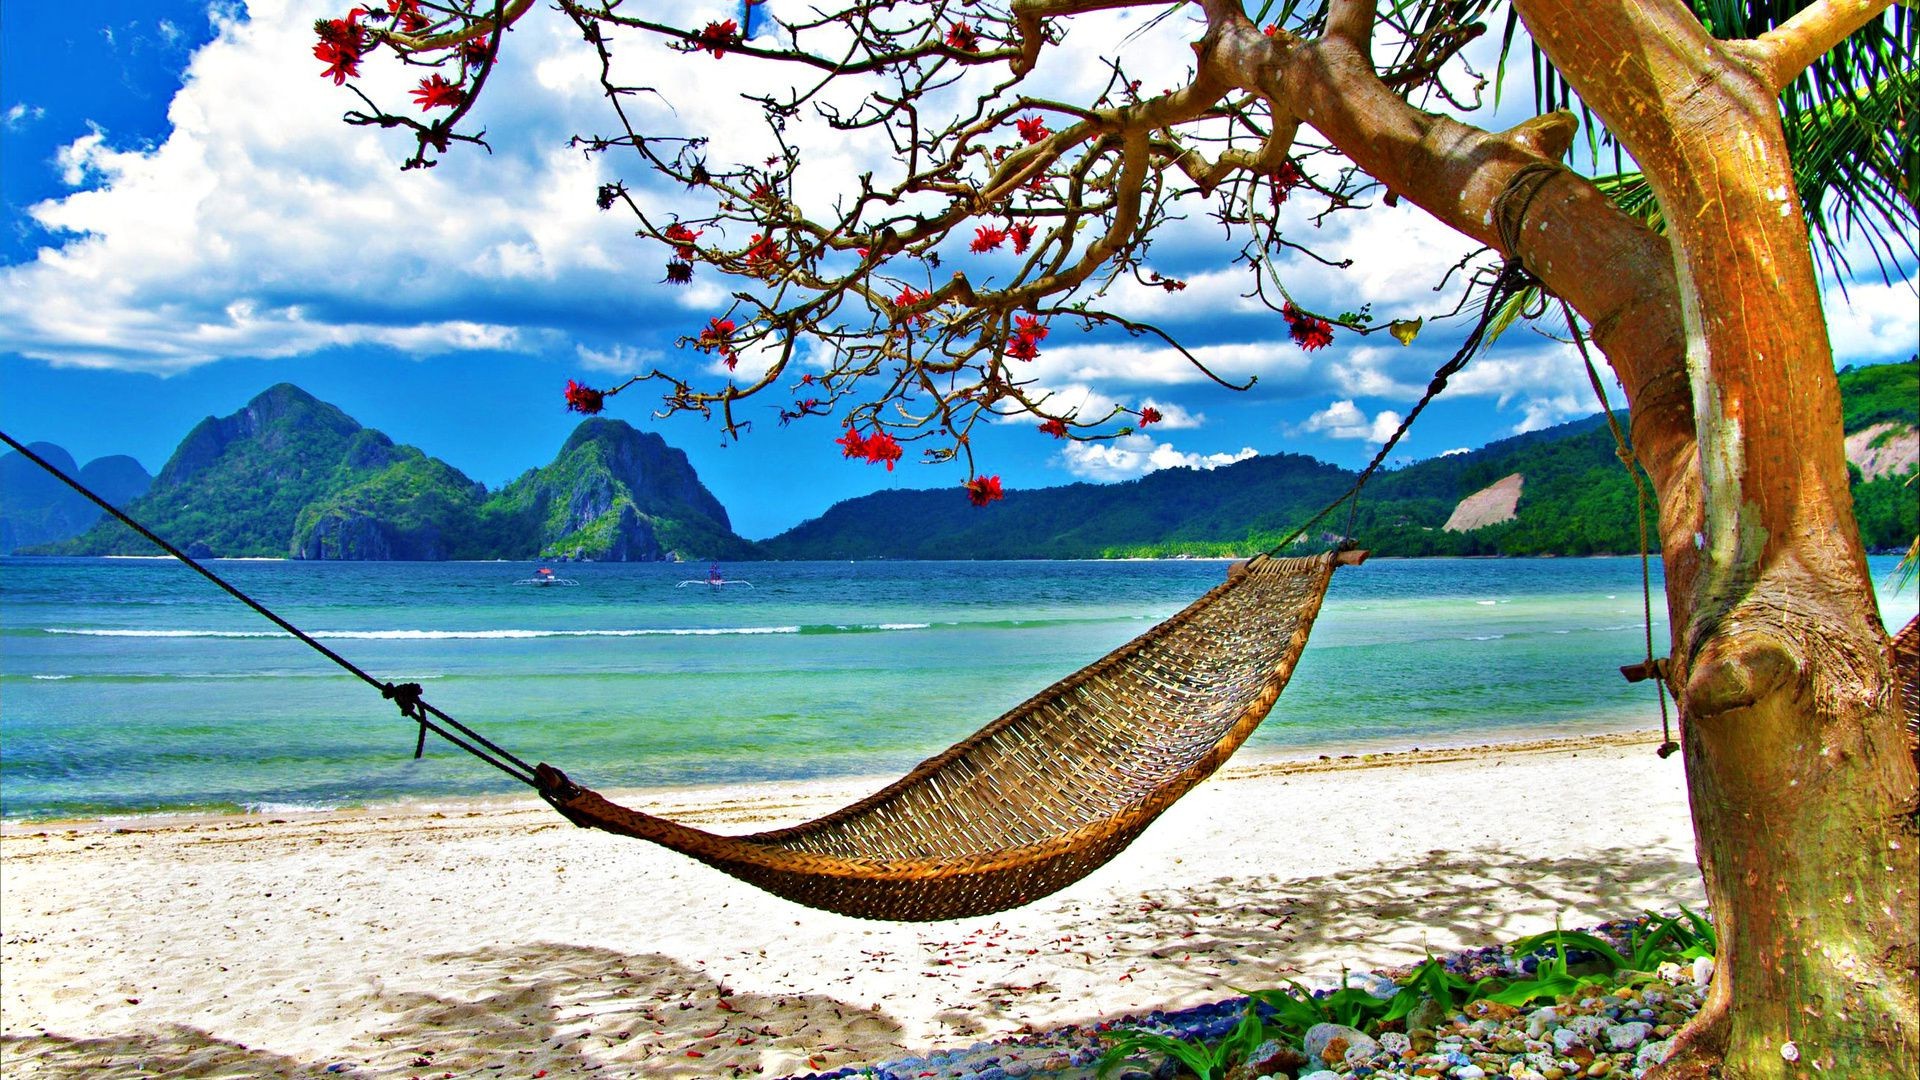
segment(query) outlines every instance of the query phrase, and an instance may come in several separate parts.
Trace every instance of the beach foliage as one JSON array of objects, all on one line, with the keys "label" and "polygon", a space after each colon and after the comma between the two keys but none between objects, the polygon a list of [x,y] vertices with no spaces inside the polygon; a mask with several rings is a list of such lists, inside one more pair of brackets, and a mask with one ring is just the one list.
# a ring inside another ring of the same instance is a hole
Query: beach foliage
[{"label": "beach foliage", "polygon": [[1097,1070],[1102,1077],[1126,1060],[1148,1054],[1158,1054],[1171,1058],[1201,1080],[1220,1080],[1231,1065],[1248,1059],[1271,1035],[1270,1028],[1259,1015],[1256,1001],[1251,999],[1236,1026],[1224,1037],[1210,1045],[1206,1040],[1182,1038],[1157,1032],[1128,1031],[1109,1034],[1112,1045],[1102,1057]]},{"label": "beach foliage", "polygon": [[1624,931],[1625,949],[1594,932],[1558,929],[1519,938],[1506,950],[1518,965],[1533,960],[1532,973],[1518,977],[1488,976],[1473,980],[1450,969],[1441,958],[1430,957],[1397,980],[1395,993],[1384,998],[1355,985],[1317,992],[1291,979],[1281,988],[1245,991],[1248,1006],[1236,1028],[1217,1042],[1140,1030],[1114,1032],[1101,1066],[1102,1074],[1126,1059],[1156,1053],[1172,1058],[1201,1078],[1214,1078],[1271,1038],[1299,1046],[1308,1030],[1319,1024],[1336,1024],[1372,1035],[1404,1028],[1424,1003],[1451,1017],[1475,1002],[1485,1001],[1514,1008],[1569,1001],[1590,993],[1651,980],[1663,965],[1713,956],[1718,942],[1710,919],[1682,905],[1674,915],[1645,912]]}]

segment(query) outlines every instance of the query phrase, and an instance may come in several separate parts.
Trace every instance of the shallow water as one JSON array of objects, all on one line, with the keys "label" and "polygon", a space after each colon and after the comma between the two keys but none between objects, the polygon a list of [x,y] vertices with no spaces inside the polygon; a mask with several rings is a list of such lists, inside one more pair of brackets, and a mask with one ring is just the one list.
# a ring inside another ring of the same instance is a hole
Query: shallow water
[{"label": "shallow water", "polygon": [[[753,587],[707,588],[702,569],[660,564],[567,564],[554,568],[577,587],[516,587],[532,566],[500,563],[387,564],[218,561],[220,573],[382,680],[422,682],[428,700],[529,760],[550,759],[595,788],[678,785],[898,773],[1177,610],[1223,578],[1216,561],[737,563],[726,574]],[[376,694],[171,560],[0,559],[0,814],[9,819],[202,810],[280,810],[516,791],[514,782],[444,745],[412,761],[414,728]],[[1248,746],[1254,753],[1446,744],[1658,726],[1652,690],[1623,683],[1616,669],[1646,653],[1638,559],[1379,560],[1339,573],[1289,690]],[[1913,617],[1915,595],[1892,590],[1893,558],[1872,559],[1889,625]],[[1655,647],[1667,636],[1655,568]]]}]

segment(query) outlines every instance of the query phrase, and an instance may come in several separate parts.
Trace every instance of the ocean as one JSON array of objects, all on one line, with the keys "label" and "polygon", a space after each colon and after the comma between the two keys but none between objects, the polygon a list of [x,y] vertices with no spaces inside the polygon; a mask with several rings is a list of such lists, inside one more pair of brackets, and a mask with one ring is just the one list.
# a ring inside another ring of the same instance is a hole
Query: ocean
[{"label": "ocean", "polygon": [[[735,586],[707,587],[704,567],[664,564],[550,564],[572,587],[515,585],[536,567],[518,563],[332,563],[220,560],[218,572],[380,679],[421,682],[427,700],[529,761],[549,761],[598,790],[898,774],[1182,607],[1224,577],[1221,561],[745,563],[723,568]],[[431,737],[424,760],[412,760],[416,727],[373,692],[170,559],[0,559],[0,817],[13,820],[190,812],[274,813],[517,792],[515,782]],[[1339,571],[1293,682],[1242,755],[1335,754],[1658,727],[1653,690],[1623,682],[1616,668],[1645,656],[1639,560],[1632,558],[1378,561]],[[1896,591],[1893,557],[1871,559],[1887,624],[1900,626],[1916,612],[1915,590]],[[1668,635],[1655,564],[1655,648]]]}]

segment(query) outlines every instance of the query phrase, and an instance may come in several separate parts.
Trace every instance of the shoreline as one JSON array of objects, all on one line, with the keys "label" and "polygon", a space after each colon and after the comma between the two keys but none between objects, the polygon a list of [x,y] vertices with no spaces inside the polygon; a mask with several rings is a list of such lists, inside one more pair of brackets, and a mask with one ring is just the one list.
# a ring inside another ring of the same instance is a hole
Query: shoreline
[{"label": "shoreline", "polygon": [[[1586,746],[1658,746],[1659,730],[1645,727],[1621,728],[1600,722],[1593,732],[1530,736],[1521,729],[1506,730],[1514,738],[1500,738],[1503,729],[1429,740],[1427,746],[1405,746],[1405,738],[1355,739],[1281,747],[1244,746],[1209,781],[1247,772],[1262,776],[1376,768],[1396,765],[1465,760],[1491,753],[1539,753]],[[237,821],[261,822],[367,818],[548,809],[535,795],[519,792],[478,795],[422,795],[331,807],[305,807],[267,803],[265,809],[134,810],[73,817],[20,817],[0,819],[0,837],[93,828],[155,829]],[[786,779],[599,789],[614,801],[701,805],[768,801],[810,806],[838,797],[853,801],[898,779],[901,774],[849,774]]]},{"label": "shoreline", "polygon": [[[173,1068],[181,1074],[398,1077],[435,1074],[699,1077],[824,1071],[1115,1016],[1184,1007],[1291,980],[1326,986],[1347,970],[1418,962],[1424,956],[1701,900],[1680,759],[1658,759],[1645,735],[1617,735],[1288,761],[1237,761],[1181,800],[1115,860],[1063,891],[1002,915],[927,924],[872,923],[803,909],[647,844],[573,827],[531,798],[488,807],[343,812],[276,819],[222,816],[135,827],[99,822],[0,833],[1,1028],[10,1076],[130,1077]],[[841,805],[850,787],[805,782],[650,796],[645,808],[710,828],[745,831],[801,821]]]}]

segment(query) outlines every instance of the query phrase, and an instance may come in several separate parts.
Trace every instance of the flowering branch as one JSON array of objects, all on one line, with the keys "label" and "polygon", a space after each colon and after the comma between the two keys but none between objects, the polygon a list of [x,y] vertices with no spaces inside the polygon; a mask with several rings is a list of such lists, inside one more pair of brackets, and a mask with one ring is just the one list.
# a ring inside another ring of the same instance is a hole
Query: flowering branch
[{"label": "flowering branch", "polygon": [[[1210,370],[1165,331],[1105,302],[1121,279],[1174,295],[1186,285],[1150,265],[1151,236],[1200,205],[1239,240],[1252,289],[1302,350],[1329,348],[1338,333],[1381,330],[1353,312],[1332,319],[1299,307],[1278,283],[1274,252],[1307,249],[1280,233],[1279,210],[1302,193],[1326,201],[1321,214],[1364,207],[1381,185],[1308,134],[1287,73],[1323,39],[1372,40],[1372,5],[1335,2],[1324,22],[1256,28],[1233,0],[1205,0],[1194,65],[1178,84],[1150,93],[1113,58],[1105,86],[1089,100],[1063,101],[1026,93],[1022,84],[1074,15],[1160,3],[1152,0],[937,0],[905,6],[858,0],[790,22],[768,17],[749,34],[730,19],[687,27],[628,13],[614,0],[557,0],[595,57],[614,130],[573,141],[586,154],[628,153],[645,171],[701,201],[693,215],[665,209],[685,200],[609,182],[598,205],[632,213],[642,238],[663,245],[665,284],[682,285],[714,272],[736,284],[727,306],[686,329],[680,345],[715,361],[706,373],[657,370],[636,378],[662,385],[661,412],[717,416],[730,438],[751,428],[741,403],[770,396],[782,425],[813,416],[840,416],[844,454],[892,467],[914,443],[925,461],[972,460],[975,424],[1030,416],[1050,438],[1111,439],[1161,419],[1157,408],[1115,405],[1099,417],[1056,408],[1034,367],[1051,332],[1066,324],[1157,336],[1218,385],[1243,388]],[[527,1],[451,4],[430,24],[403,0],[392,0],[381,20],[361,10],[320,30],[336,82],[352,78],[368,49],[385,45],[408,63],[446,65],[412,91],[420,111],[447,111],[432,122],[371,107],[348,121],[410,128],[420,144],[408,167],[426,165],[454,141],[480,141],[458,129],[480,93],[506,30],[531,9]],[[659,90],[623,79],[615,44],[652,40],[699,63],[776,62],[815,74],[788,91],[756,96],[773,152],[756,162],[716,164],[703,132],[657,132],[630,103]],[[1455,97],[1446,72],[1492,0],[1466,0],[1437,22],[1389,12],[1380,32],[1398,51],[1382,72],[1395,95]],[[831,208],[807,204],[794,125],[812,118],[836,132],[884,136],[894,153],[887,171],[848,178]],[[382,24],[362,37],[355,16]]]}]

